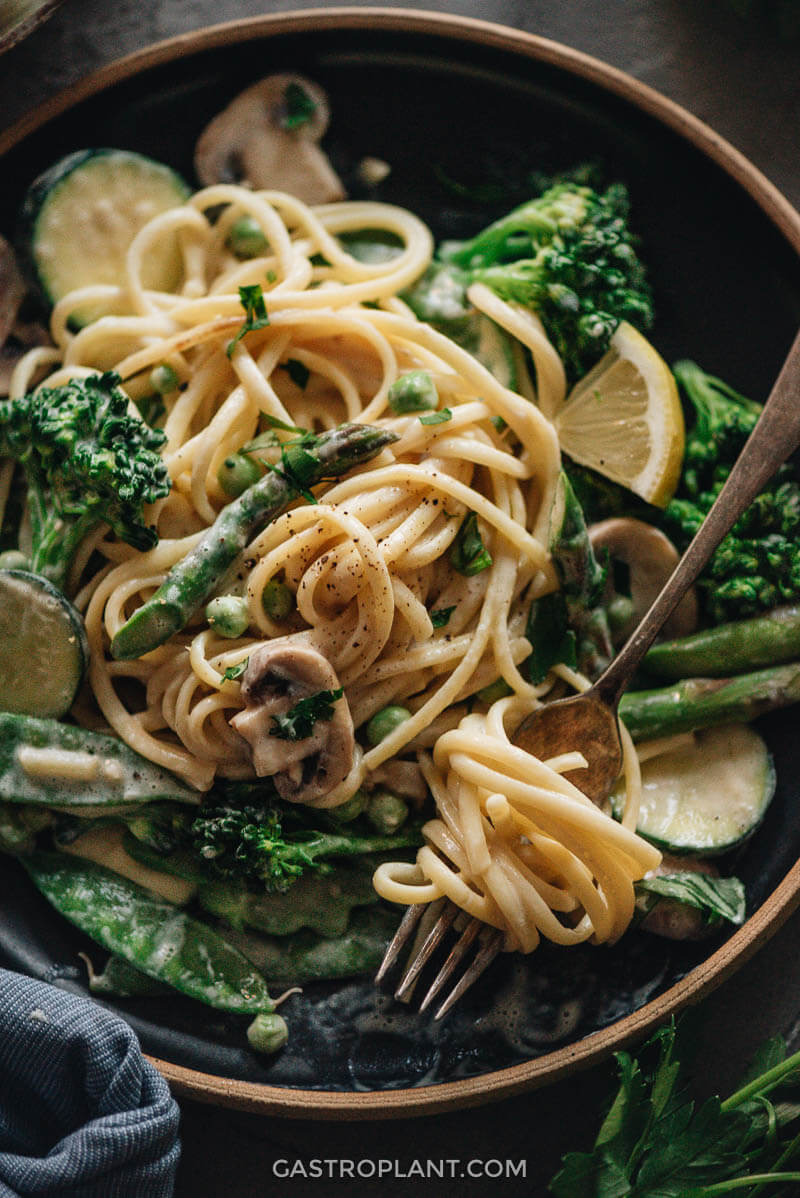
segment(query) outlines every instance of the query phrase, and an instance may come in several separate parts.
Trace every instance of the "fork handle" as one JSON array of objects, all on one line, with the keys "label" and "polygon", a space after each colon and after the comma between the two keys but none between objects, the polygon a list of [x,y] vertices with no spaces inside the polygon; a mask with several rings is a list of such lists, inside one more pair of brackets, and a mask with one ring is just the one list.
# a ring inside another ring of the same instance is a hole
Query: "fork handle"
[{"label": "fork handle", "polygon": [[778,468],[800,444],[800,332],[798,332],[758,420],[711,509],[669,579],[619,653],[594,685],[595,692],[607,702],[616,704],[656,636],[674,609],[697,578],[719,544],[754,498],[758,495]]}]

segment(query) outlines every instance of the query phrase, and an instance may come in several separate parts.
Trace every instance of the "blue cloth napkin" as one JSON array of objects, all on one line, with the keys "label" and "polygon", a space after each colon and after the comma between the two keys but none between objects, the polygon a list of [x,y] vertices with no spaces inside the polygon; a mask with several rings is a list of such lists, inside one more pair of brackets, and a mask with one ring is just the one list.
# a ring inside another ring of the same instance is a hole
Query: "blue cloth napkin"
[{"label": "blue cloth napkin", "polygon": [[143,1058],[136,1036],[124,1021],[95,1003],[0,968],[0,1198],[170,1198],[179,1156],[179,1111],[162,1076]]}]

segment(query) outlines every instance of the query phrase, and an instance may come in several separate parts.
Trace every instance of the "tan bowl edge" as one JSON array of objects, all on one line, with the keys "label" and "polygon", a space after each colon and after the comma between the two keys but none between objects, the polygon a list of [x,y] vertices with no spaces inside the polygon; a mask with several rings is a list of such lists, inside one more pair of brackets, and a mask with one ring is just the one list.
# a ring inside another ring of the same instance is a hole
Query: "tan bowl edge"
[{"label": "tan bowl edge", "polygon": [[[796,251],[800,254],[800,214],[768,179],[732,145],[682,107],[623,72],[584,53],[537,36],[476,19],[407,9],[342,7],[304,10],[228,22],[163,41],[105,66],[32,111],[0,135],[0,156],[54,117],[105,88],[155,66],[195,52],[266,37],[329,29],[371,29],[437,35],[468,43],[480,43],[561,68],[627,100],[677,132],[725,170],[752,197]],[[673,1014],[696,1003],[745,963],[782,925],[800,904],[800,866],[797,862],[765,902],[720,949],[678,983],[634,1013],[575,1044],[527,1062],[473,1078],[420,1088],[361,1092],[346,1092],[293,1089],[223,1078],[150,1057],[177,1095],[234,1109],[298,1119],[359,1120],[417,1116],[470,1107],[507,1098],[559,1080],[646,1036]]]}]

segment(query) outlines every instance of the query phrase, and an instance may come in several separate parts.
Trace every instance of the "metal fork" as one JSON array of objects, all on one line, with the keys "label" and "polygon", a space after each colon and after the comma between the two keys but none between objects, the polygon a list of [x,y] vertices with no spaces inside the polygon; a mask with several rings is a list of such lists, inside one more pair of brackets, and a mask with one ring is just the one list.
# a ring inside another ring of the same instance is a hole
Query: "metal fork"
[{"label": "metal fork", "polygon": [[376,984],[381,983],[398,961],[404,949],[409,948],[407,963],[394,993],[396,999],[406,1002],[410,1000],[424,970],[438,948],[446,942],[451,944],[449,954],[431,982],[419,1006],[420,1012],[425,1011],[442,991],[463,962],[469,962],[436,1011],[434,1019],[441,1019],[473,984],[500,952],[504,938],[501,931],[467,915],[450,900],[441,898],[429,904],[416,904],[409,907],[387,949],[375,979]]}]

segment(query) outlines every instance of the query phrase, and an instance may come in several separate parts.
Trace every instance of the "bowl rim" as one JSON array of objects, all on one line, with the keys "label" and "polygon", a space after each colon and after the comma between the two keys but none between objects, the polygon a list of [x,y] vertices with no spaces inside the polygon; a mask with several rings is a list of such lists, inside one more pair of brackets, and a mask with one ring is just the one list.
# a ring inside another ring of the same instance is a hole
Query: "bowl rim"
[{"label": "bowl rim", "polygon": [[[765,175],[725,138],[676,102],[623,71],[581,51],[547,38],[477,18],[416,9],[339,6],[296,10],[223,22],[165,39],[110,62],[30,111],[0,134],[0,158],[41,127],[83,101],[142,72],[189,55],[256,40],[312,31],[340,30],[395,32],[438,36],[452,42],[483,45],[549,65],[602,87],[667,126],[717,164],[752,198],[795,251],[800,255],[800,213]],[[418,1116],[477,1106],[541,1087],[594,1064],[651,1033],[668,1016],[700,1001],[749,959],[780,928],[800,904],[800,864],[798,860],[762,904],[727,942],[677,983],[633,1013],[571,1045],[536,1058],[474,1077],[417,1088],[367,1091],[339,1091],[292,1088],[216,1076],[149,1056],[178,1096],[235,1109],[296,1119],[369,1120]]]}]

